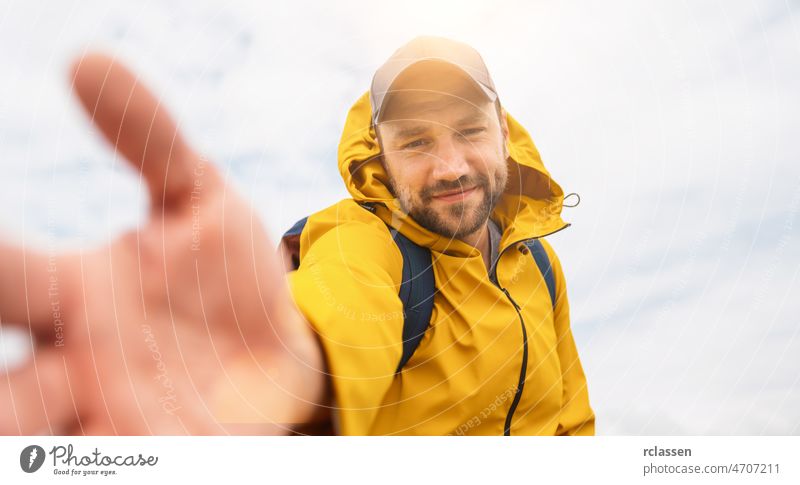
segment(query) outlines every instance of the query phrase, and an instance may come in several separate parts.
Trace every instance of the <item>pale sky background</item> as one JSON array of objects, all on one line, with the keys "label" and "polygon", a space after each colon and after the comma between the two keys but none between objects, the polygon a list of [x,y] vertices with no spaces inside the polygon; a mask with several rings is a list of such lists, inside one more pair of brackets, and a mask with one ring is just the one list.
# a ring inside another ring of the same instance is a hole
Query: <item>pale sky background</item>
[{"label": "pale sky background", "polygon": [[[336,148],[347,109],[368,87],[373,72],[395,49],[417,35],[442,35],[470,43],[484,55],[506,108],[531,132],[550,172],[566,191],[580,193],[582,204],[563,213],[573,227],[549,238],[561,257],[568,283],[573,327],[597,417],[597,434],[800,434],[800,89],[800,4],[783,0],[697,1],[533,1],[290,2],[285,4],[193,1],[161,2],[62,1],[40,2],[2,0],[0,6],[0,148],[4,175],[0,179],[0,231],[6,238],[47,249],[99,243],[142,220],[145,201],[135,177],[108,151],[69,95],[65,66],[87,49],[101,49],[127,62],[163,97],[193,143],[214,160],[258,208],[272,234],[279,234],[297,219],[347,196],[336,167]],[[23,346],[5,331],[5,355],[13,360],[21,357]]]}]

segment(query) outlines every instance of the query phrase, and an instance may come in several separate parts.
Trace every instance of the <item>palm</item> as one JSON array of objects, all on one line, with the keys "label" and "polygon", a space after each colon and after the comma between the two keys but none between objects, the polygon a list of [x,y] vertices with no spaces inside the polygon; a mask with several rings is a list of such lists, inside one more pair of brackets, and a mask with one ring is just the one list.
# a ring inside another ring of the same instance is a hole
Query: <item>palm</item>
[{"label": "palm", "polygon": [[[8,385],[0,385],[0,434],[41,432],[99,434],[200,434],[227,432],[281,432],[285,423],[300,419],[292,402],[316,397],[285,386],[287,375],[318,366],[318,351],[289,298],[278,259],[249,206],[226,186],[214,168],[186,145],[168,115],[132,74],[108,58],[90,55],[76,67],[74,83],[78,97],[106,138],[143,174],[151,193],[151,214],[147,223],[94,253],[62,255],[53,260],[7,247],[1,256],[6,266],[15,266],[0,279],[0,308],[4,322],[28,322],[38,343],[33,364],[8,376]],[[55,316],[63,321],[63,342],[54,331]],[[16,289],[24,278],[25,300]]]}]

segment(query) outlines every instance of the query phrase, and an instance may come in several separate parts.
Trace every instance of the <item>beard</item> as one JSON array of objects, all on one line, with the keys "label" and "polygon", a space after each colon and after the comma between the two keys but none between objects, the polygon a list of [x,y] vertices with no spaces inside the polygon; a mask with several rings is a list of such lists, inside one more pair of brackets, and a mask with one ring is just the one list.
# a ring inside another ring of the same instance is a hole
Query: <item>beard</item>
[{"label": "beard", "polygon": [[[392,191],[398,198],[402,209],[408,214],[421,226],[433,232],[452,239],[461,239],[474,233],[486,223],[505,190],[507,179],[507,167],[503,165],[494,175],[494,183],[490,184],[488,177],[482,174],[477,174],[470,176],[465,175],[454,181],[441,181],[434,185],[423,188],[415,197],[406,187],[398,187],[392,176],[388,174]],[[468,200],[451,203],[442,208],[434,200],[434,194],[460,189],[473,186],[480,194],[481,198],[476,202]]]}]

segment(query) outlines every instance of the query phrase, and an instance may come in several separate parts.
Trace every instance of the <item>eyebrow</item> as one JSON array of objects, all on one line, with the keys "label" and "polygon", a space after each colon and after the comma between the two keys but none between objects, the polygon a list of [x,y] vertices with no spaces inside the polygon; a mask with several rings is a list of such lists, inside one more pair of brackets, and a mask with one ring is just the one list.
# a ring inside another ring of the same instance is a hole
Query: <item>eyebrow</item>
[{"label": "eyebrow", "polygon": [[459,120],[456,124],[458,126],[462,126],[471,124],[476,123],[485,122],[487,119],[486,115],[482,112],[477,112],[469,115]]},{"label": "eyebrow", "polygon": [[408,138],[412,137],[417,136],[424,133],[428,130],[428,127],[423,125],[419,125],[415,126],[411,126],[406,128],[401,129],[396,135],[397,137],[402,138]]}]

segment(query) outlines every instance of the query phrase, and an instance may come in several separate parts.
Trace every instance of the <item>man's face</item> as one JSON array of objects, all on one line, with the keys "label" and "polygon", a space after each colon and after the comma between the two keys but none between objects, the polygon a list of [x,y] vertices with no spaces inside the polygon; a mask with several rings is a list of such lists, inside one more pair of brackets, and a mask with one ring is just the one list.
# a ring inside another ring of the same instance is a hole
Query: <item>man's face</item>
[{"label": "man's face", "polygon": [[507,179],[506,151],[507,127],[504,119],[500,120],[495,106],[472,81],[450,69],[445,68],[441,73],[406,74],[393,84],[393,93],[385,106],[378,128],[384,163],[394,195],[398,198],[402,208],[423,227],[448,237],[460,239],[473,234],[485,224],[504,190]]}]

